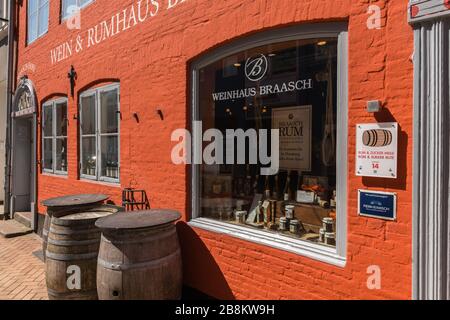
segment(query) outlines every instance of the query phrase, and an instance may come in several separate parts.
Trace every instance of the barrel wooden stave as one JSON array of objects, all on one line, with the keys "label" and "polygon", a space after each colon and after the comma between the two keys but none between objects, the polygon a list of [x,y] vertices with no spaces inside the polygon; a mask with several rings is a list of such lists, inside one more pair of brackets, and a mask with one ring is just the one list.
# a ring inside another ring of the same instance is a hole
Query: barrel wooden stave
[{"label": "barrel wooden stave", "polygon": [[392,134],[389,130],[377,129],[374,129],[370,130],[366,130],[363,134],[363,143],[365,146],[374,147],[383,147],[391,144],[392,142]]},{"label": "barrel wooden stave", "polygon": [[116,213],[119,212],[124,211],[124,208],[118,206],[106,204],[100,204],[95,204],[85,205],[74,207],[54,207],[48,208],[47,213],[45,217],[43,229],[42,240],[42,245],[44,261],[45,261],[46,257],[47,244],[48,234],[50,228],[51,220],[53,216],[59,218],[77,213],[84,212],[90,212],[95,211]]},{"label": "barrel wooden stave", "polygon": [[[100,243],[101,233],[100,229],[95,227],[95,222],[98,218],[112,214],[111,210],[94,211],[90,210],[86,212],[82,212],[62,217],[52,217],[48,235],[46,255],[46,280],[49,298],[53,300],[97,300],[98,298],[96,287],[97,260]],[[75,266],[79,268],[80,274],[80,288],[69,288],[68,283],[69,278],[74,270],[67,270],[71,266]]]},{"label": "barrel wooden stave", "polygon": [[180,247],[174,224],[143,230],[128,230],[104,231],[100,246],[97,273],[97,283],[99,300],[175,300],[181,298],[182,271]]}]

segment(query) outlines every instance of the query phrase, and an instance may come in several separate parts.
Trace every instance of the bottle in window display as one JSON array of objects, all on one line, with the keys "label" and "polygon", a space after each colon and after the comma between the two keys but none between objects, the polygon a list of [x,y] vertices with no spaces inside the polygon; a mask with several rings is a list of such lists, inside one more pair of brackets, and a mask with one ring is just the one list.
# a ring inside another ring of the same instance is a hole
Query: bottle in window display
[{"label": "bottle in window display", "polygon": [[290,183],[291,179],[290,177],[291,173],[289,170],[287,173],[286,182],[284,190],[284,201],[289,201],[290,199]]},{"label": "bottle in window display", "polygon": [[277,173],[274,177],[274,182],[272,195],[273,197],[273,199],[278,199],[279,193],[279,176]]},{"label": "bottle in window display", "polygon": [[269,176],[265,176],[265,180],[264,193],[264,198],[266,199],[270,199],[271,195],[270,187],[269,182]]},{"label": "bottle in window display", "polygon": [[249,164],[248,166],[247,164],[246,171],[246,177],[244,183],[243,189],[245,197],[246,196],[250,196],[252,193],[252,178],[250,174]]}]

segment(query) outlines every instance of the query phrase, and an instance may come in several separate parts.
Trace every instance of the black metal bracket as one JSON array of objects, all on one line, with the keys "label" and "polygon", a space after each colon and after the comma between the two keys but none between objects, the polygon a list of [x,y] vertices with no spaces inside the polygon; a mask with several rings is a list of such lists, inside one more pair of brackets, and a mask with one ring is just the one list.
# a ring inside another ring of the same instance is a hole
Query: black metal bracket
[{"label": "black metal bracket", "polygon": [[0,18],[1,23],[2,22],[9,23],[9,20],[8,19]]},{"label": "black metal bracket", "polygon": [[70,79],[71,95],[73,97],[74,97],[74,93],[75,81],[77,78],[77,74],[75,70],[73,65],[71,65],[71,68],[69,73],[68,74],[68,78]]}]

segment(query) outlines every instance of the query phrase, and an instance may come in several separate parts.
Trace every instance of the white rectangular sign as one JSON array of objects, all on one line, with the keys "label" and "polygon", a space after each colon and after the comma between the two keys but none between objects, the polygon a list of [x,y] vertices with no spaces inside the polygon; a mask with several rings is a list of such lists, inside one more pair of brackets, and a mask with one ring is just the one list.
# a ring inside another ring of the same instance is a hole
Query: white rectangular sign
[{"label": "white rectangular sign", "polygon": [[360,176],[390,178],[397,178],[398,146],[398,123],[376,123],[374,124],[361,124],[357,125],[356,140],[356,175]]},{"label": "white rectangular sign", "polygon": [[280,139],[279,142],[280,169],[287,170],[311,171],[311,142],[312,106],[302,106],[283,108],[277,108],[272,110],[272,128],[279,130]]}]

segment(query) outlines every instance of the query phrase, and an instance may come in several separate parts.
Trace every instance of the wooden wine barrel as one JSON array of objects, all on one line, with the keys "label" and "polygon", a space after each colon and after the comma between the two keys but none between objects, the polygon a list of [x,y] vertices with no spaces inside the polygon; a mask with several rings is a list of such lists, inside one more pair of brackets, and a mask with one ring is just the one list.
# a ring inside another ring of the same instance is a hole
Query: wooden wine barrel
[{"label": "wooden wine barrel", "polygon": [[[45,261],[48,234],[52,216],[61,217],[75,213],[91,210],[96,210],[96,208],[109,198],[107,195],[99,194],[79,194],[53,198],[42,201],[42,204],[47,207],[47,213],[45,217],[42,236],[43,250],[43,256]],[[112,208],[112,212],[122,211],[121,207],[108,206]]]},{"label": "wooden wine barrel", "polygon": [[176,300],[181,298],[182,282],[182,265],[180,247],[174,222],[181,218],[180,213],[169,210],[151,210],[129,213],[120,213],[98,220],[95,225],[103,230],[99,253],[97,272],[97,286],[99,300]]},{"label": "wooden wine barrel", "polygon": [[376,129],[372,129],[374,130],[366,130],[363,134],[363,143],[365,146],[374,147],[382,147],[390,145],[392,142],[392,133],[388,130]]},{"label": "wooden wine barrel", "polygon": [[52,217],[48,235],[46,255],[46,280],[49,298],[52,300],[94,300],[98,299],[96,288],[96,276],[98,249],[100,244],[101,232],[95,225],[95,221],[100,218],[113,214],[118,209],[101,207],[97,210],[91,209],[85,212],[81,212],[60,217]]}]

